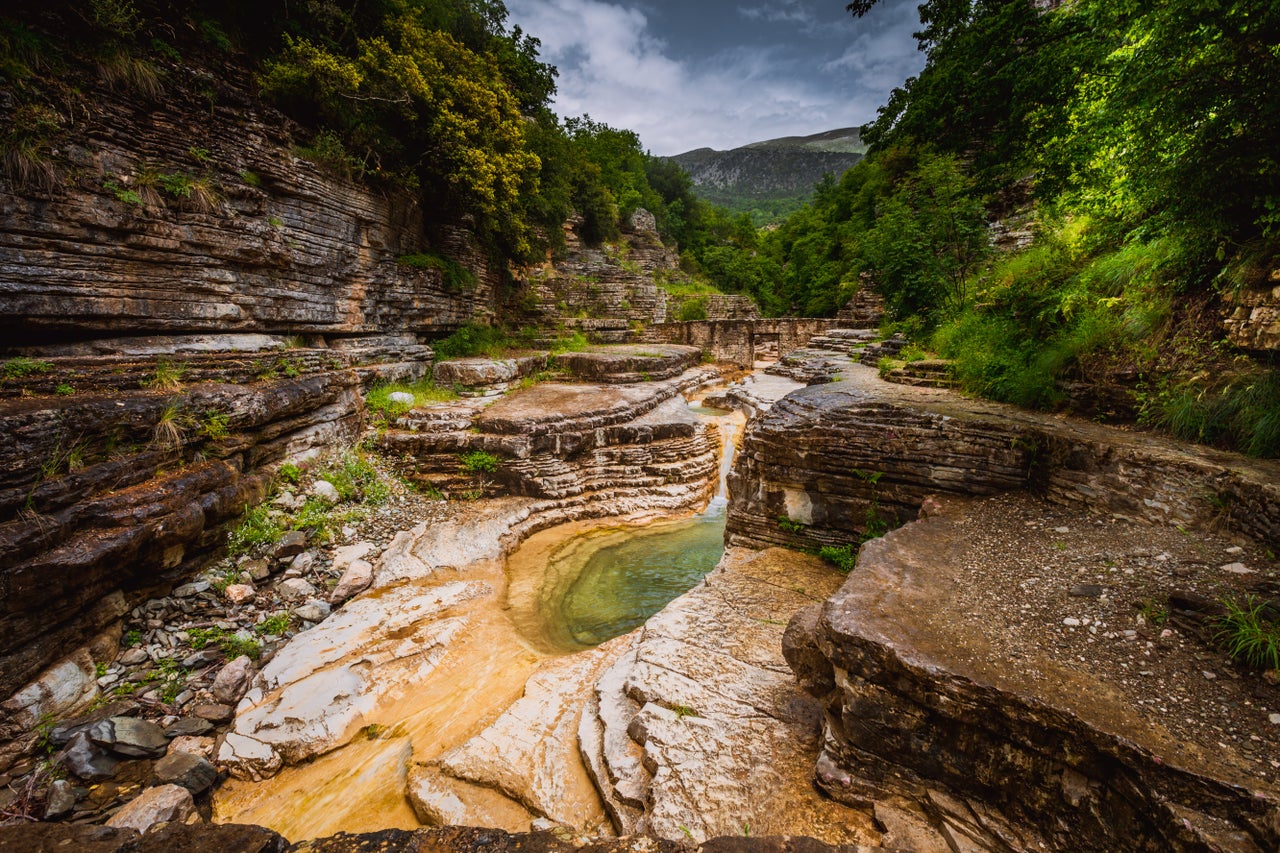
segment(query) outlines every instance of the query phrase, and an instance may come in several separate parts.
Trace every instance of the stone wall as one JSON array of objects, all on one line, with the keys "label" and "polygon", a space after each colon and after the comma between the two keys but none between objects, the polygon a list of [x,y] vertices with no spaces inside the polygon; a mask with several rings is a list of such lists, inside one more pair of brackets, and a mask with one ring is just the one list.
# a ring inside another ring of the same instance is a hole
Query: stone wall
[{"label": "stone wall", "polygon": [[715,320],[662,323],[651,326],[645,330],[645,341],[690,345],[698,347],[718,360],[750,369],[755,362],[755,336],[762,335],[777,341],[779,353],[783,354],[805,346],[811,338],[839,326],[839,321],[825,318],[773,318],[750,320]]},{"label": "stone wall", "polygon": [[1236,292],[1229,292],[1223,295],[1228,311],[1223,323],[1229,339],[1233,344],[1247,349],[1261,351],[1280,351],[1280,283],[1280,270],[1275,270],[1264,285],[1241,289]]}]

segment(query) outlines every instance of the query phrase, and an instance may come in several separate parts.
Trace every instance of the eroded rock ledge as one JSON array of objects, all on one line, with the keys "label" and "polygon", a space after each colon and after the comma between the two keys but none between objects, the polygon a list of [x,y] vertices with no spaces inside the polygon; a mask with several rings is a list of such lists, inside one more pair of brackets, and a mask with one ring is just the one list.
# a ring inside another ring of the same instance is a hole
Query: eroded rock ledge
[{"label": "eroded rock ledge", "polygon": [[[1209,734],[1187,739],[1164,729],[1170,714],[1154,715],[1126,696],[1126,679],[1155,673],[1097,671],[1062,652],[1049,627],[1038,624],[1028,631],[1011,625],[993,633],[976,627],[984,618],[999,619],[999,614],[976,614],[961,592],[969,566],[992,563],[973,527],[992,502],[948,498],[935,505],[931,515],[865,545],[852,578],[824,604],[803,610],[790,624],[784,649],[801,683],[824,703],[825,739],[816,774],[817,784],[842,803],[861,804],[895,795],[916,804],[919,834],[986,850],[1274,850],[1280,841],[1280,804],[1274,786],[1257,777],[1250,761]],[[1005,642],[1021,629],[1030,643]]]}]

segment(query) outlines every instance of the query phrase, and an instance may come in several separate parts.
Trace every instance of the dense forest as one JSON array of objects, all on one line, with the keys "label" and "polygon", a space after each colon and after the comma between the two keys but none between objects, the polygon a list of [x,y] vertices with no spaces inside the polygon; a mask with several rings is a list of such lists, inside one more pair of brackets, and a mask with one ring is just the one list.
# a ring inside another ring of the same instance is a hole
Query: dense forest
[{"label": "dense forest", "polygon": [[[926,69],[897,90],[863,134],[872,154],[837,180],[823,182],[812,204],[723,265],[722,283],[754,292],[765,306],[828,314],[859,287],[873,286],[886,297],[896,328],[955,362],[958,380],[970,392],[1034,407],[1075,406],[1101,418],[1140,419],[1188,438],[1270,456],[1280,455],[1280,375],[1273,364],[1227,347],[1210,306],[1229,292],[1266,282],[1280,258],[1280,107],[1272,91],[1280,73],[1280,8],[1275,3],[1177,0],[1157,4],[1092,0],[1053,4],[1016,0],[932,0],[920,6]],[[1031,239],[994,241],[992,223]],[[855,17],[869,13],[875,0],[848,5]],[[1085,388],[1086,400],[1069,400],[1072,384]]]}]

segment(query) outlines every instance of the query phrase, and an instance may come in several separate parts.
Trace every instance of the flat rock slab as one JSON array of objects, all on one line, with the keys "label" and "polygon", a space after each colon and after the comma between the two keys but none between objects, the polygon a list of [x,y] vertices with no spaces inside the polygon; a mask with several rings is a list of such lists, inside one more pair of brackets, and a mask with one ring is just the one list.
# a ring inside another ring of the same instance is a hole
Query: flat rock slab
[{"label": "flat rock slab", "polygon": [[632,651],[622,657],[599,679],[593,719],[583,718],[582,749],[604,795],[622,816],[623,829],[654,833],[661,838],[702,840],[720,835],[807,833],[832,843],[861,843],[880,839],[868,814],[838,805],[815,793],[811,780],[821,732],[820,708],[800,691],[780,652],[784,623],[801,607],[823,599],[837,588],[843,577],[813,557],[777,549],[759,553],[731,550],[703,584],[674,601],[645,625]]},{"label": "flat rock slab", "polygon": [[543,383],[508,396],[488,407],[476,420],[481,432],[535,436],[552,432],[580,431],[618,424],[633,419],[650,411],[662,402],[675,396],[682,389],[676,381],[614,386],[591,384]]},{"label": "flat rock slab", "polygon": [[432,370],[432,379],[437,384],[447,386],[458,386],[471,389],[504,386],[545,369],[547,365],[547,354],[539,353],[500,359],[484,358],[479,357],[448,360],[437,362]]},{"label": "flat rock slab", "polygon": [[698,364],[701,358],[701,351],[698,347],[664,344],[599,346],[582,352],[563,353],[552,358],[555,365],[568,371],[576,377],[585,381],[612,384],[624,384],[669,379]]},{"label": "flat rock slab", "polygon": [[[1130,550],[1139,545],[1152,574],[1168,552],[1211,550],[1211,535],[1191,540],[1174,528],[1133,527],[1127,540],[1122,525],[1068,514],[1023,495],[984,499],[938,498],[929,516],[865,544],[850,580],[826,602],[812,628],[793,626],[811,639],[788,646],[796,671],[823,699],[829,724],[816,777],[834,797],[855,801],[892,794],[915,798],[944,833],[970,834],[980,848],[1014,837],[1016,849],[1125,849],[1144,838],[1162,850],[1274,851],[1280,841],[1280,803],[1275,784],[1210,726],[1174,735],[1170,729],[1178,715],[1211,712],[1209,707],[1180,706],[1173,686],[1153,702],[1139,693],[1178,652],[1174,639],[1139,642],[1120,630],[1132,620],[1132,604],[1111,613],[1107,599],[1081,599],[1062,575],[1105,574],[1113,587],[1125,583]],[[1246,687],[1215,682],[1214,691],[1236,708],[1255,701]],[[1002,607],[983,591],[991,575],[1025,608]],[[1136,664],[1108,665],[1089,656],[1128,644]],[[1203,664],[1192,649],[1182,680],[1199,676]],[[814,649],[827,661],[815,663]]]},{"label": "flat rock slab", "polygon": [[[601,673],[629,648],[629,638],[614,639],[597,648],[547,661],[529,678],[523,695],[489,727],[439,758],[431,767],[418,769],[410,775],[411,796],[421,814],[421,802],[467,800],[466,791],[449,785],[450,778],[504,793],[524,806],[531,813],[595,835],[608,820],[580,759],[577,738],[580,715]],[[477,824],[477,816],[464,809],[451,812],[440,806],[436,813],[450,814],[454,823]]]}]

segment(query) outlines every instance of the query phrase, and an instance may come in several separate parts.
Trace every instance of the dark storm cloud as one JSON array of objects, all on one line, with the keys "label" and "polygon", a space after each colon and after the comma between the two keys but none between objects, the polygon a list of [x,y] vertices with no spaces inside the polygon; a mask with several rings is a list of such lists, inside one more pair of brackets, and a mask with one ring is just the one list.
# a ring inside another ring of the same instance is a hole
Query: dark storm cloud
[{"label": "dark storm cloud", "polygon": [[755,0],[617,0],[507,0],[512,22],[543,41],[543,58],[561,69],[556,109],[565,116],[588,113],[597,120],[638,131],[644,144],[657,154],[672,154],[699,147],[727,148],[778,136],[807,134],[869,121],[892,88],[922,68],[923,58],[910,35],[918,26],[915,0],[884,0],[869,16],[855,21],[844,10],[845,2],[759,2]]}]

